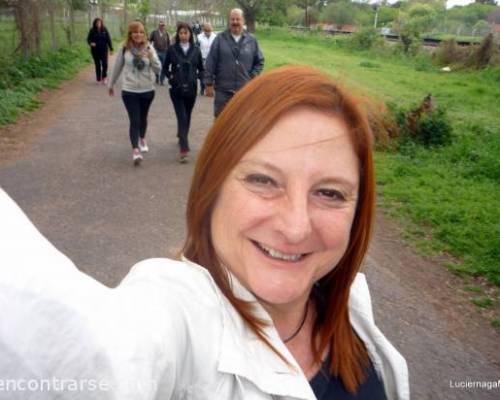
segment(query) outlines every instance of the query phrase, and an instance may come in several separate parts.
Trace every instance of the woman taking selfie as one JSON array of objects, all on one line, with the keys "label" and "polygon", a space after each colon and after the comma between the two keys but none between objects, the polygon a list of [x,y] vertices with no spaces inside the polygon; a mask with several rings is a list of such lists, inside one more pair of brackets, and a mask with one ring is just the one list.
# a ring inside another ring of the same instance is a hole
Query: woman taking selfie
[{"label": "woman taking selfie", "polygon": [[132,158],[134,165],[139,165],[143,159],[142,153],[148,152],[149,149],[146,140],[147,121],[149,109],[155,95],[155,75],[161,71],[161,64],[153,47],[148,42],[144,27],[141,22],[135,21],[129,24],[127,39],[122,49],[117,55],[109,84],[109,95],[114,96],[114,85],[122,73],[122,99],[126,108],[130,122],[129,135],[133,151]]},{"label": "woman taking selfie", "polygon": [[10,376],[26,376],[29,372],[37,376],[87,378],[109,383],[110,391],[94,391],[91,398],[208,399],[307,399],[409,399],[408,374],[405,360],[375,326],[365,276],[358,273],[370,239],[374,213],[374,180],[370,128],[353,99],[322,73],[306,67],[282,67],[254,79],[236,94],[214,123],[197,160],[187,206],[187,233],[182,260],[152,259],[138,263],[116,289],[108,289],[77,270],[68,259],[47,243],[5,194],[0,200],[3,222],[0,237],[7,263],[0,275],[2,288],[0,342],[0,370],[9,366]]}]

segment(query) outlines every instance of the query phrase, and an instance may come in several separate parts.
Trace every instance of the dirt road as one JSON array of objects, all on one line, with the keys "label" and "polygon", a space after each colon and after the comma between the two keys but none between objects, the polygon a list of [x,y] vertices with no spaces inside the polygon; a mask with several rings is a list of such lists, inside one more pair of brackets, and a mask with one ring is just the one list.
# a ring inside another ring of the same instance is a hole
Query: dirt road
[{"label": "dirt road", "polygon": [[[171,104],[164,87],[158,88],[150,115],[149,136],[150,150],[140,168],[133,168],[127,135],[128,123],[120,97],[109,98],[104,87],[94,84],[90,66],[74,80],[65,84],[60,90],[46,96],[46,106],[12,126],[0,131],[0,184],[20,205],[40,230],[81,269],[107,285],[114,286],[123,278],[134,263],[145,258],[166,256],[178,250],[185,232],[184,219],[185,204],[193,163],[183,165],[177,164],[176,123]],[[500,381],[500,337],[469,301],[460,281],[436,263],[424,260],[403,244],[398,228],[379,214],[375,239],[366,262],[365,269],[371,289],[377,322],[381,329],[406,358],[410,367],[412,399],[500,399],[500,389],[462,388],[468,381]],[[192,149],[195,156],[212,121],[212,106],[210,98],[200,97],[195,108],[191,137]]]}]

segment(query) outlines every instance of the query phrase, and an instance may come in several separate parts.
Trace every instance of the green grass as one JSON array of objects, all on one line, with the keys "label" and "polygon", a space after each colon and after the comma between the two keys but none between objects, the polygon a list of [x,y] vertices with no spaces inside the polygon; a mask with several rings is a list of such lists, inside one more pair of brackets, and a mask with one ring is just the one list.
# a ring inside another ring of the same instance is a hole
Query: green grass
[{"label": "green grass", "polygon": [[493,300],[488,297],[483,296],[479,296],[478,297],[474,297],[471,301],[477,306],[481,308],[487,308],[493,305],[494,304]]},{"label": "green grass", "polygon": [[260,31],[258,37],[266,58],[266,69],[288,64],[309,64],[327,72],[357,94],[407,107],[418,102],[431,92],[438,105],[446,109],[454,130],[453,143],[447,147],[431,150],[416,146],[407,146],[403,152],[376,152],[378,192],[382,207],[401,223],[408,237],[426,254],[449,253],[460,261],[447,265],[456,273],[487,277],[490,282],[500,286],[500,102],[500,68],[491,68],[481,71],[466,71],[442,73],[426,55],[412,59],[394,56],[387,49],[381,48],[378,54],[371,52],[355,52],[348,49],[346,38],[323,37],[312,34],[290,34],[280,31]]},{"label": "green grass", "polygon": [[79,45],[70,49],[66,48],[53,52],[48,51],[42,56],[25,61],[21,58],[0,58],[0,125],[12,123],[24,112],[36,109],[41,103],[36,94],[44,89],[56,88],[62,81],[72,78],[81,68],[85,64],[90,63],[90,56],[86,45]]}]

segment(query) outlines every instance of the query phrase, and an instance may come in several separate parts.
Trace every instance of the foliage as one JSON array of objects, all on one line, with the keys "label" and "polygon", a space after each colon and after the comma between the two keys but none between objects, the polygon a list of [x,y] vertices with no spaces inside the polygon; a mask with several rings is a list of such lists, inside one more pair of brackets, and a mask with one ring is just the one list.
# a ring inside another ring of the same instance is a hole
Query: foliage
[{"label": "foliage", "polygon": [[287,21],[288,25],[294,26],[299,25],[303,25],[304,23],[304,10],[297,6],[292,6],[287,9]]},{"label": "foliage", "polygon": [[435,22],[437,14],[436,10],[431,6],[426,4],[416,3],[409,8],[408,13],[408,24],[412,25],[413,29],[417,29],[421,32],[427,31],[432,27]]},{"label": "foliage", "polygon": [[494,38],[492,33],[488,33],[483,40],[477,48],[473,56],[473,61],[472,59],[473,65],[477,68],[483,68],[487,66],[491,61],[496,49],[496,46],[494,42]]},{"label": "foliage", "polygon": [[257,14],[256,18],[258,22],[264,23],[273,26],[281,26],[286,25],[287,21],[287,8],[288,0],[269,0],[265,2],[264,1],[261,7]]},{"label": "foliage", "polygon": [[484,296],[479,296],[472,298],[471,302],[472,301],[476,306],[483,308],[487,308],[493,305],[493,301],[491,298]]},{"label": "foliage", "polygon": [[365,28],[353,34],[351,40],[351,44],[354,49],[363,50],[368,50],[372,48],[376,45],[379,45],[385,41],[383,39],[375,28]]},{"label": "foliage", "polygon": [[442,108],[438,108],[423,116],[418,122],[416,131],[411,136],[417,143],[421,143],[425,147],[435,147],[447,145],[451,143],[452,133],[452,127],[444,109]]},{"label": "foliage", "polygon": [[340,27],[346,24],[353,24],[355,21],[357,12],[356,8],[354,4],[348,1],[341,1],[328,4],[321,13],[320,20],[323,22],[335,24]]},{"label": "foliage", "polygon": [[458,46],[454,38],[449,38],[451,39],[444,40],[439,46],[435,53],[435,58],[439,65],[446,65],[458,63],[465,63],[470,49]]},{"label": "foliage", "polygon": [[76,74],[82,65],[90,61],[90,57],[86,46],[76,46],[72,48],[67,48],[45,54],[39,57],[34,57],[29,60],[5,58],[0,59],[0,126],[14,122],[21,112],[37,108],[40,104],[36,94],[45,88],[54,88],[62,81],[70,78]]}]

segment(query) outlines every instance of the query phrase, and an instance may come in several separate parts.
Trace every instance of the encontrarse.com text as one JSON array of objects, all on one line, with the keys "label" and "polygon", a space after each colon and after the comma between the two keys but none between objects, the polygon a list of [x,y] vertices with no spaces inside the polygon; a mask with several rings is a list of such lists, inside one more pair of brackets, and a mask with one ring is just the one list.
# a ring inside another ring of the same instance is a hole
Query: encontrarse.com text
[{"label": "encontrarse.com text", "polygon": [[[108,391],[113,389],[113,385],[107,380],[88,379],[69,379],[52,378],[48,379],[0,379],[0,392],[89,392]],[[156,382],[152,381],[150,382],[128,382],[127,385],[132,386],[139,390],[146,389],[146,385],[150,386],[147,388],[156,388]],[[125,386],[122,382],[119,386]]]},{"label": "encontrarse.com text", "polygon": [[496,389],[500,389],[500,379],[494,381],[469,380],[450,380],[450,388],[463,389],[484,389],[489,390]]}]

